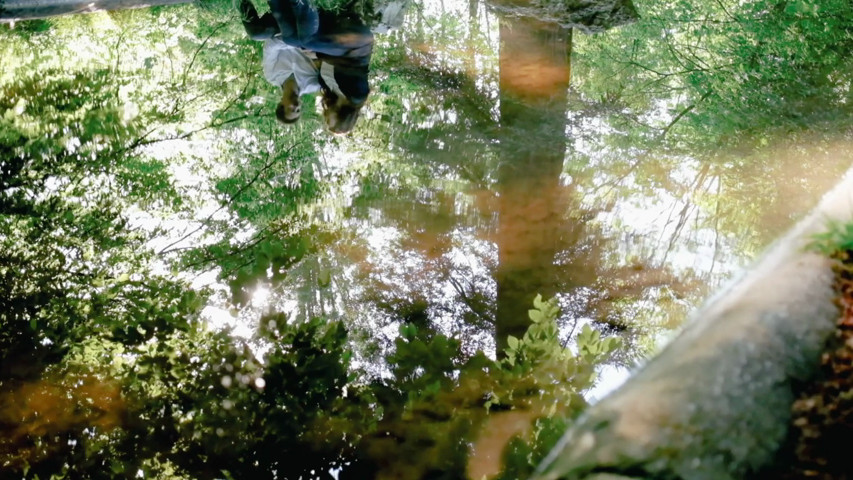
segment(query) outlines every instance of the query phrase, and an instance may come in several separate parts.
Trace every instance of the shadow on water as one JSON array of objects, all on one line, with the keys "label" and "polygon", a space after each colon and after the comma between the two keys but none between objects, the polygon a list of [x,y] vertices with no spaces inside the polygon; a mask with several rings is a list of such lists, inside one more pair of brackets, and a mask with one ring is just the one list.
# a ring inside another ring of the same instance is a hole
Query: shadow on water
[{"label": "shadow on water", "polygon": [[[849,117],[850,66],[838,36],[853,20],[849,6],[831,2],[822,24],[807,11],[766,11],[745,2],[690,6],[683,2],[553,1],[338,2],[316,1],[326,21],[346,12],[372,12],[357,21],[361,40],[370,38],[371,51],[358,57],[370,91],[348,136],[329,135],[323,115],[328,78],[302,97],[300,121],[279,125],[274,107],[287,97],[286,79],[263,77],[263,44],[249,39],[232,2],[54,18],[0,29],[0,315],[0,466],[20,478],[250,478],[526,478],[591,397],[616,383],[596,372],[622,372],[654,350],[711,291],[733,276],[816,203],[850,164]],[[797,39],[785,36],[805,18],[826,28],[803,31]],[[267,5],[242,3],[242,11],[263,19]],[[306,61],[309,71],[330,54],[322,52]],[[300,56],[317,43],[286,46]]]}]

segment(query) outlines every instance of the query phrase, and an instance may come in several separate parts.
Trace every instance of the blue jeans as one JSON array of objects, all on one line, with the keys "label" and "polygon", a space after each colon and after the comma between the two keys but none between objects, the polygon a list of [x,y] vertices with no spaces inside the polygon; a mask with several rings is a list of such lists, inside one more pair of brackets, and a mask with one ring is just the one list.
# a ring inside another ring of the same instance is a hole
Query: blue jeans
[{"label": "blue jeans", "polygon": [[265,40],[279,34],[285,43],[303,48],[308,48],[307,46],[316,35],[319,29],[319,13],[305,0],[269,0],[270,12],[260,16],[250,0],[236,0],[237,6],[241,14],[242,22],[250,38],[257,40]]}]

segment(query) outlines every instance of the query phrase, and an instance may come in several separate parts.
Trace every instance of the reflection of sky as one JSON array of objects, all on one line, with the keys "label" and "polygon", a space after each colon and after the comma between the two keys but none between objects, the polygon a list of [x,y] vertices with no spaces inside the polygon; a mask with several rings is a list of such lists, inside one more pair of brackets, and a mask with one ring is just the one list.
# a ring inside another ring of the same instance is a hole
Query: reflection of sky
[{"label": "reflection of sky", "polygon": [[[713,286],[742,267],[744,259],[728,257],[735,251],[721,252],[719,236],[708,222],[713,213],[698,208],[696,199],[716,190],[719,180],[712,178],[700,185],[690,185],[702,169],[702,161],[687,157],[661,163],[656,168],[676,184],[685,186],[679,191],[659,187],[645,188],[637,184],[635,171],[622,174],[618,171],[611,173],[608,164],[618,158],[622,163],[629,159],[634,167],[642,163],[645,167],[656,162],[657,158],[647,158],[642,145],[624,151],[614,150],[603,140],[608,136],[619,136],[618,130],[610,125],[604,115],[569,114],[573,151],[586,158],[597,171],[585,201],[592,204],[613,201],[613,206],[600,212],[597,219],[619,240],[621,258],[643,258],[653,265],[664,264],[678,272],[694,271],[699,274],[717,272],[716,279],[707,278]],[[674,98],[655,101],[653,108],[641,116],[641,123],[665,125],[671,121]],[[634,194],[618,192],[639,192]]]},{"label": "reflection of sky", "polygon": [[[704,195],[715,188],[710,184],[708,188],[685,193],[681,198],[673,192],[660,188],[655,188],[652,194],[631,195],[618,200],[610,211],[600,212],[597,221],[609,226],[615,236],[619,236],[620,257],[625,258],[635,257],[644,258],[651,264],[665,264],[676,272],[695,272],[701,275],[716,273],[714,279],[708,278],[710,283],[716,284],[742,267],[745,259],[739,256],[731,249],[724,249],[718,244],[726,239],[721,239],[710,221],[713,212],[703,211],[696,203],[694,197]],[[678,174],[696,175],[695,162],[686,161],[680,165]],[[620,185],[627,190],[633,190],[633,180],[630,176]]]},{"label": "reflection of sky", "polygon": [[631,372],[627,369],[620,367],[605,365],[598,372],[598,379],[593,387],[586,393],[586,399],[592,403],[596,402],[621,385],[629,377]]}]

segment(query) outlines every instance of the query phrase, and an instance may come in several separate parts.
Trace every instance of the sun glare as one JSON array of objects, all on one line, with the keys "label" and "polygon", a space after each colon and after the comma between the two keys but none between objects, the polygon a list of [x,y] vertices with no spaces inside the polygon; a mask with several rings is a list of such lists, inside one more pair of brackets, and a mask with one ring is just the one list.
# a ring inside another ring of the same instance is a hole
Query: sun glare
[{"label": "sun glare", "polygon": [[270,290],[268,286],[263,285],[259,285],[252,293],[252,298],[251,302],[254,307],[262,307],[267,305],[270,295]]}]

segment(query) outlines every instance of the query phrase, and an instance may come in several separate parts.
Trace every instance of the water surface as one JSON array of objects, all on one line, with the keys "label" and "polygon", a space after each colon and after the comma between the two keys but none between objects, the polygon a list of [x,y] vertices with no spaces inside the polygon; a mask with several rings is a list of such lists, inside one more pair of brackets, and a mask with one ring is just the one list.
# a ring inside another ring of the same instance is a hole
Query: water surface
[{"label": "water surface", "polygon": [[332,136],[324,127],[318,98],[308,96],[300,123],[280,126],[273,112],[281,92],[260,75],[261,45],[246,38],[229,2],[59,17],[4,26],[0,81],[0,297],[0,467],[23,479],[63,474],[77,478],[329,478],[437,478],[526,477],[572,417],[630,366],[652,353],[710,293],[748,266],[764,249],[803,216],[850,166],[848,30],[853,14],[846,2],[827,2],[819,13],[803,7],[767,10],[757,2],[517,3],[444,2],[393,3],[396,18],[363,17],[377,31],[370,67],[371,94],[352,133]]}]

